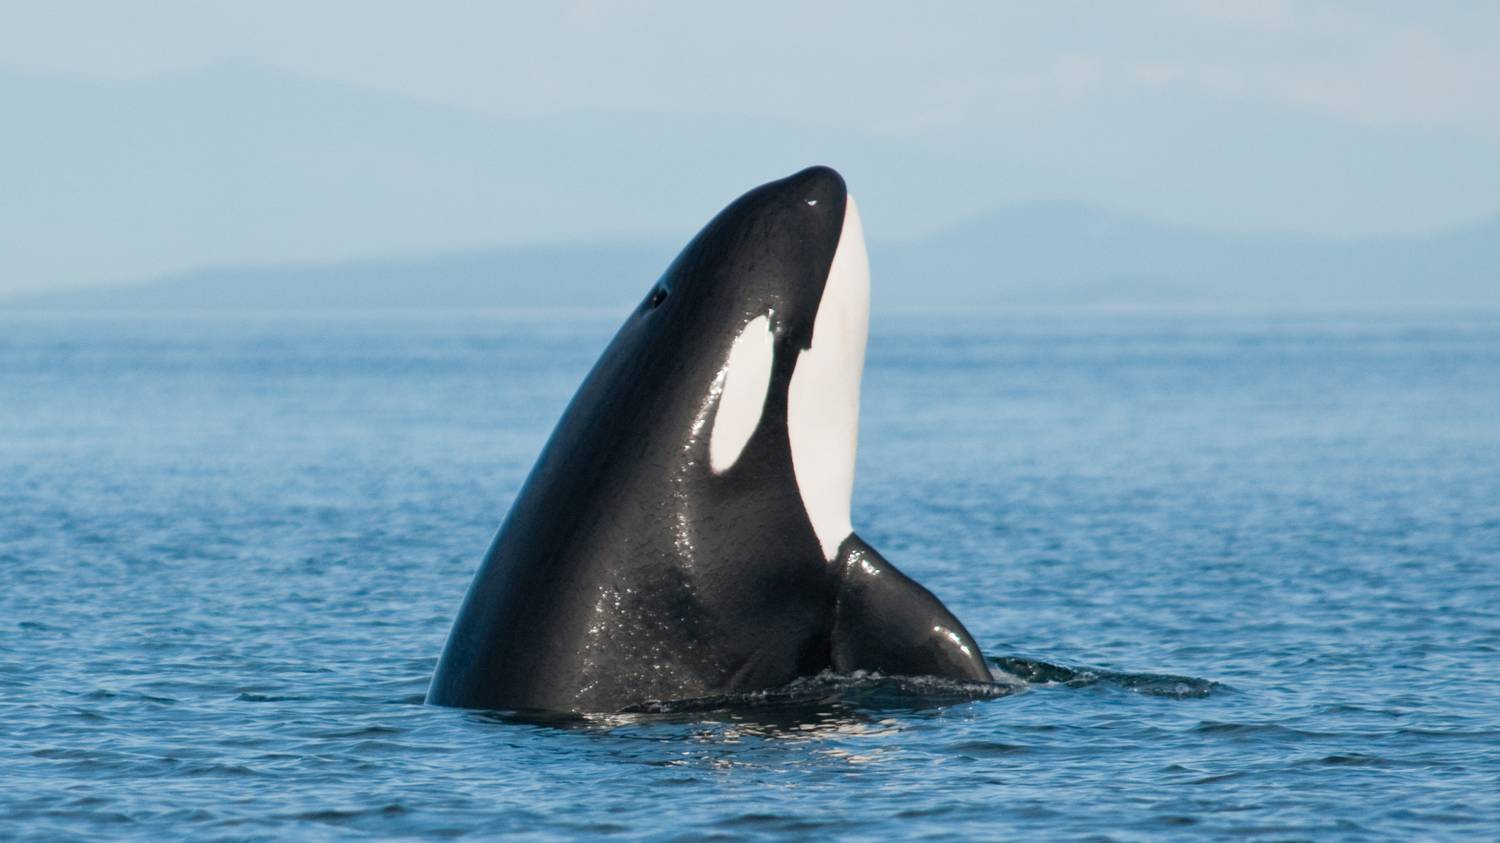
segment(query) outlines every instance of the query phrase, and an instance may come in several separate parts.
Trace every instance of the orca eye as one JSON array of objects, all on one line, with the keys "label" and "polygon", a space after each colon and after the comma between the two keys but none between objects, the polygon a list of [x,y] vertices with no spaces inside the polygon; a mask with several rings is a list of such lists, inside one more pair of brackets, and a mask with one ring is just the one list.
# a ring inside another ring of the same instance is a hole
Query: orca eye
[{"label": "orca eye", "polygon": [[652,292],[647,301],[647,305],[649,309],[654,309],[660,305],[668,296],[668,292],[665,288],[657,287]]}]

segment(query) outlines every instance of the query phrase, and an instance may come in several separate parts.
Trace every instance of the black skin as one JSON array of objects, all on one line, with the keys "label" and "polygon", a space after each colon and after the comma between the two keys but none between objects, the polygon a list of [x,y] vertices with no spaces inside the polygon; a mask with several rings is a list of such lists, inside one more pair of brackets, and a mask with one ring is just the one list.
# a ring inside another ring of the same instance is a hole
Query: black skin
[{"label": "black skin", "polygon": [[[754,189],[725,208],[691,241],[626,321],[569,404],[504,522],[469,589],[431,683],[428,703],[471,708],[608,713],[650,701],[693,699],[775,687],[826,670],[865,670],[986,682],[992,679],[976,643],[940,602],[851,534],[832,563],[825,558],[802,503],[794,475],[786,419],[788,389],[799,353],[811,345],[815,317],[842,228],[847,192],[841,176],[827,167],[815,167]],[[760,423],[733,466],[720,475],[708,470],[714,382],[743,326],[769,312],[774,339],[772,377]]]}]

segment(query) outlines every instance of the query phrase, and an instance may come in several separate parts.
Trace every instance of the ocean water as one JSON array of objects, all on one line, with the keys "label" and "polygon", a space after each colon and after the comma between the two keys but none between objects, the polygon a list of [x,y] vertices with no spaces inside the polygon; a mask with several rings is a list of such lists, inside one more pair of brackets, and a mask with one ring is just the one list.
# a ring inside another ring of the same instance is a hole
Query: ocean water
[{"label": "ocean water", "polygon": [[0,317],[0,837],[7,839],[343,839],[355,837],[1014,838],[1474,839],[1500,834],[1500,318],[1491,316],[1299,318],[1048,314],[882,317],[872,327],[854,515],[860,533],[954,608],[1000,669],[1028,680],[1016,693],[980,701],[929,694],[908,682],[819,680],[794,693],[704,710],[543,722],[421,705],[429,675],[474,568],[562,406],[615,327],[616,318],[469,314],[419,317]]}]

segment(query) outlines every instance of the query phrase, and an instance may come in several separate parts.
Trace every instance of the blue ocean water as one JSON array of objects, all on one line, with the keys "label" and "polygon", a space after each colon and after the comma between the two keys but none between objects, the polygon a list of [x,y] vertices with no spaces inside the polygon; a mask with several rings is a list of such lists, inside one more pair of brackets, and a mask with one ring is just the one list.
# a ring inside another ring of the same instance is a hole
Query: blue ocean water
[{"label": "blue ocean water", "polygon": [[1302,318],[1052,314],[883,317],[872,328],[854,521],[865,538],[948,602],[998,664],[1032,681],[1011,696],[939,705],[892,688],[831,684],[822,698],[714,710],[538,722],[420,705],[439,648],[478,560],[564,403],[615,327],[615,317],[473,315],[413,317],[3,317],[0,335],[0,838],[339,839],[358,836],[889,837],[1157,839],[1162,836],[1288,839],[1493,837],[1500,828],[1500,319],[1491,316]]}]

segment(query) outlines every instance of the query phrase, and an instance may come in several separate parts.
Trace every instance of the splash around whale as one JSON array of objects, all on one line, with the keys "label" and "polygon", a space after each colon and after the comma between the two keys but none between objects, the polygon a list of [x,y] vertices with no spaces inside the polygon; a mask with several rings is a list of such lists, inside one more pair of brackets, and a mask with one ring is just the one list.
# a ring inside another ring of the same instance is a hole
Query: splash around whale
[{"label": "splash around whale", "polygon": [[632,312],[572,399],[500,528],[463,601],[427,694],[431,704],[471,708],[610,713],[667,701],[704,700],[761,691],[829,673],[935,677],[961,686],[993,682],[989,666],[971,635],[934,595],[904,575],[853,531],[850,510],[870,294],[868,262],[857,207],[834,169],[814,167],[756,188],[729,204],[694,237]]}]

